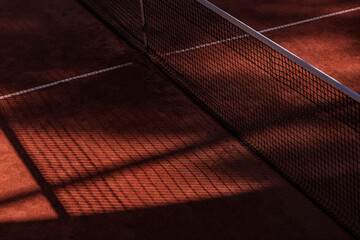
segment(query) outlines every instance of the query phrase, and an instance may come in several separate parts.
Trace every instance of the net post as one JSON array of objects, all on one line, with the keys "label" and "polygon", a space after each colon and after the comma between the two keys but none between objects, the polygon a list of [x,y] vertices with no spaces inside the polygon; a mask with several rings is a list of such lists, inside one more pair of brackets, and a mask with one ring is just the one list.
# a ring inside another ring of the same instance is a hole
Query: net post
[{"label": "net post", "polygon": [[144,0],[139,0],[140,2],[140,6],[141,22],[141,27],[143,34],[144,47],[147,48],[148,43],[147,42],[147,31],[145,19],[144,4]]}]

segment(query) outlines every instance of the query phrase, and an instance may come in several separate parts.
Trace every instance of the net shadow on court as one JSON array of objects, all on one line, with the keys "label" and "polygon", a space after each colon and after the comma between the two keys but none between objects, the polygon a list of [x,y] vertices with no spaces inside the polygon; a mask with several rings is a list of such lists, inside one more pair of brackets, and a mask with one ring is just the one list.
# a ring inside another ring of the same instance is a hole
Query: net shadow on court
[{"label": "net shadow on court", "polygon": [[[165,239],[169,236],[193,239],[204,236],[214,240],[221,235],[235,239],[239,236],[273,234],[274,239],[284,235],[296,238],[303,235],[298,228],[291,233],[284,233],[285,228],[294,228],[293,223],[288,220],[290,216],[286,211],[301,215],[309,221],[313,221],[305,209],[313,207],[306,202],[300,210],[294,203],[305,200],[279,176],[264,164],[207,114],[201,111],[169,83],[146,77],[147,69],[141,74],[136,66],[92,78],[8,99],[2,102],[2,128],[41,188],[41,193],[46,196],[59,216],[58,220],[17,223],[2,223],[0,227],[9,233],[7,240],[27,236],[32,232],[41,238],[56,237],[95,237],[101,234],[108,236],[130,236]],[[40,192],[26,192],[0,201],[1,206],[24,200]],[[251,225],[255,223],[248,216],[253,214],[262,226],[263,232]],[[274,218],[283,228],[273,229]],[[84,226],[90,226],[95,230],[84,233]],[[324,233],[308,233],[316,237]],[[284,199],[291,200],[289,206]]]},{"label": "net shadow on court", "polygon": [[[355,235],[359,234],[358,198],[359,194],[359,171],[360,99],[359,95],[302,60],[207,1],[200,0],[178,1],[142,1],[134,3],[134,8],[127,12],[143,24],[135,28],[131,28],[132,21],[123,17],[120,2],[102,2],[94,0],[81,0],[89,9],[115,31],[148,57],[156,64],[181,88],[209,113],[236,136],[244,144],[261,158],[271,165],[309,197],[318,205]],[[296,124],[291,124],[292,115],[288,109],[300,109],[305,107],[313,112],[299,112]],[[284,128],[272,127],[274,121],[287,123]],[[329,177],[338,179],[334,181],[323,180]]]},{"label": "net shadow on court", "polygon": [[[142,237],[175,235],[179,237],[200,238],[198,233],[217,239],[226,236],[235,238],[241,235],[262,236],[267,233],[274,234],[274,239],[289,233],[284,229],[293,229],[290,238],[303,236],[297,225],[299,220],[288,222],[289,216],[275,206],[275,202],[286,205],[284,198],[294,204],[304,199],[288,187],[283,187],[286,183],[241,144],[237,139],[170,86],[135,69],[131,69],[105,75],[13,98],[2,102],[2,126],[15,148],[34,176],[59,216],[59,220],[21,223],[3,223],[0,228],[5,229],[15,239],[26,235],[25,231],[43,233],[46,237],[55,235],[46,231],[43,226],[48,226],[58,232],[58,237],[87,235],[96,238],[95,230],[84,234],[82,226],[78,228],[71,223],[97,225],[103,235],[122,236],[138,234]],[[272,82],[272,73],[287,72],[269,64],[267,71],[249,66],[250,59],[244,58],[233,59],[232,55],[237,53],[233,46],[248,40],[240,39],[231,43],[201,49],[196,53],[190,51],[164,64],[165,70],[177,69],[173,76],[196,76],[205,81],[188,81],[186,86],[195,86],[198,91],[206,94],[199,97],[235,126],[236,136],[261,157],[286,160],[273,163],[281,170],[290,172],[290,180],[307,183],[299,187],[311,194],[315,191],[314,198],[326,207],[332,208],[341,220],[352,227],[342,208],[348,208],[352,220],[359,216],[352,216],[351,207],[358,205],[358,198],[353,198],[352,189],[341,190],[342,185],[357,184],[356,166],[352,165],[353,155],[347,155],[350,148],[355,155],[358,144],[358,126],[344,117],[347,110],[357,112],[358,104],[336,96],[328,101],[317,101],[297,102],[297,97],[310,96],[313,90],[287,95],[285,91],[297,86],[292,85],[284,86],[275,82],[267,85],[256,84],[257,80]],[[36,192],[26,192],[0,202],[4,205],[29,197]],[[229,84],[238,83],[238,79],[253,80],[254,85],[251,89],[244,82],[238,90]],[[327,200],[333,198],[334,188],[338,195],[346,196],[346,201],[339,200],[335,205]],[[196,44],[221,39],[232,34],[211,39],[198,38]],[[166,59],[168,51],[159,51],[155,60]],[[313,230],[315,239],[332,232]],[[355,132],[354,139],[344,136],[342,131]],[[273,218],[285,228],[273,229]],[[334,156],[342,156],[341,166],[332,160]],[[190,66],[199,66],[197,71],[182,71]],[[264,222],[255,222],[247,217],[253,215]],[[305,214],[304,218],[316,225],[316,221]],[[269,102],[256,101],[255,98],[268,98]],[[269,107],[275,104],[278,108],[276,114]],[[305,203],[304,209],[292,209],[299,214],[307,208]],[[333,147],[338,140],[346,146]],[[249,51],[247,56],[256,57],[255,51]],[[211,59],[211,52],[215,53],[219,59]],[[230,61],[230,65],[222,64],[221,59]],[[328,117],[336,114],[337,119],[330,121]],[[240,110],[249,114],[235,116]],[[236,64],[243,65],[241,71],[235,68]],[[267,59],[280,59],[267,54]],[[134,37],[142,37],[141,29]],[[205,79],[213,79],[217,87]],[[187,41],[184,47],[194,46]],[[172,50],[178,50],[178,41]],[[239,92],[245,93],[239,100]],[[199,52],[202,58],[195,59]],[[253,202],[260,202],[261,208]],[[285,147],[290,142],[292,148]],[[144,228],[144,232],[134,233]],[[260,45],[257,51],[263,52]],[[227,72],[221,70],[228,66]],[[264,94],[269,88],[272,92]],[[124,231],[116,232],[119,227]],[[189,62],[189,56],[195,61]],[[259,224],[264,231],[259,231]]]},{"label": "net shadow on court", "polygon": [[[304,214],[302,218],[312,221],[304,209],[312,208],[303,203],[300,210],[294,203],[305,200],[279,176],[252,154],[235,138],[205,113],[199,109],[169,83],[146,76],[147,70],[140,74],[136,65],[129,68],[60,86],[8,99],[2,102],[2,127],[11,142],[41,187],[41,193],[46,196],[60,218],[56,220],[1,224],[0,229],[17,229],[9,232],[8,239],[19,238],[35,231],[39,238],[58,237],[94,237],[103,234],[109,236],[130,236],[165,239],[169,236],[193,239],[203,236],[213,239],[223,236],[235,239],[240,236],[273,235],[274,239],[283,236],[296,238],[302,235],[297,228],[289,235],[284,232],[284,228],[294,228],[287,218],[290,217],[286,211],[292,210],[292,214]],[[1,205],[17,203],[40,192],[26,192],[0,201]],[[260,232],[248,216],[254,214],[264,230]],[[95,226],[94,231],[80,232],[87,225]],[[274,217],[282,228],[273,229]],[[298,152],[310,151],[299,145]],[[276,125],[270,127],[280,129],[285,127]],[[320,236],[325,233],[319,232],[311,236]],[[288,205],[284,199],[295,201]],[[331,177],[326,176],[324,181],[331,181]]]}]

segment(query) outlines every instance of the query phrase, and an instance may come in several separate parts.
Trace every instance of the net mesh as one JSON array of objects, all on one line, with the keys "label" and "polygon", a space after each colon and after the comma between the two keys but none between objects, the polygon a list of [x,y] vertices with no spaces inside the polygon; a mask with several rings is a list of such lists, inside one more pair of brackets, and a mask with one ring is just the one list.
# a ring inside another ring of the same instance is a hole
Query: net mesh
[{"label": "net mesh", "polygon": [[[138,1],[80,0],[117,32],[150,58],[171,77],[171,79],[213,116],[236,135],[240,141],[275,168],[317,204],[356,236],[360,237],[359,186],[360,182],[359,169],[360,143],[360,104],[352,98],[327,83],[312,73],[249,33],[244,31],[196,0],[143,0],[144,11],[142,12]],[[142,13],[144,16],[146,28],[142,28]],[[143,36],[146,32],[146,47]]]}]

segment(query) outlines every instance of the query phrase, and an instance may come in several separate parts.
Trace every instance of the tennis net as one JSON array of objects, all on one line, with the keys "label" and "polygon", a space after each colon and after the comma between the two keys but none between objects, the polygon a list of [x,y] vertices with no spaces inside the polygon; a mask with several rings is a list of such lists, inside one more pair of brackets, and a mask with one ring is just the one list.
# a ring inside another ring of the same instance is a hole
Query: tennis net
[{"label": "tennis net", "polygon": [[235,135],[245,145],[274,168],[296,186],[326,212],[356,236],[360,238],[360,164],[360,96],[336,81],[207,1],[200,0],[79,0],[116,32],[147,56],[167,74],[171,80]]}]

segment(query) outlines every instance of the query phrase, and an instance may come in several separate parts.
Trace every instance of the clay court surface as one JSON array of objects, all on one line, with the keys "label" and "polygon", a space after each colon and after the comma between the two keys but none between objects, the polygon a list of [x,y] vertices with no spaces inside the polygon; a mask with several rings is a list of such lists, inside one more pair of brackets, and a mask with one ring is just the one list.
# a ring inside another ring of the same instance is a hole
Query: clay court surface
[{"label": "clay court surface", "polygon": [[[1,7],[7,11],[0,11],[0,54],[3,65],[0,69],[0,92],[1,96],[65,79],[72,80],[51,87],[0,100],[0,124],[0,239],[227,239],[353,239],[346,231],[265,163],[251,152],[170,82],[165,75],[146,58],[120,39],[75,0],[26,2],[18,0],[8,1],[0,0]],[[359,36],[360,10],[349,13],[270,32],[266,35],[294,53],[360,93],[360,61]],[[288,3],[284,1],[251,1],[227,1],[214,1],[214,3],[257,30],[269,28],[343,10],[359,7],[357,1],[322,1],[318,3]],[[77,79],[68,79],[86,73],[93,73]],[[107,72],[94,72],[103,69]]]}]

